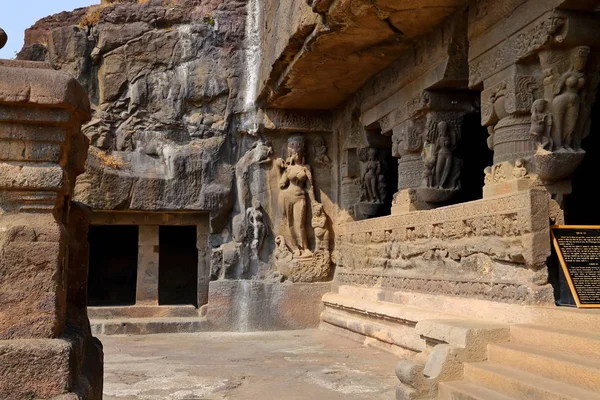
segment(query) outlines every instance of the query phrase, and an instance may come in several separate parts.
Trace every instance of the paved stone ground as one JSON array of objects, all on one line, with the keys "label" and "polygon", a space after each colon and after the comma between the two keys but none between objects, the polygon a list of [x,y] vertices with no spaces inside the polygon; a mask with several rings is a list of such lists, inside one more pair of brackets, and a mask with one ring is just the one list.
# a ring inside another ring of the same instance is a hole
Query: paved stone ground
[{"label": "paved stone ground", "polygon": [[315,400],[394,399],[397,380],[393,372],[398,358],[379,350],[368,348],[326,332],[315,330],[259,333],[220,333],[174,334],[139,336],[106,336],[100,337],[104,345],[105,363],[104,400],[167,400],[232,399],[304,399]]}]

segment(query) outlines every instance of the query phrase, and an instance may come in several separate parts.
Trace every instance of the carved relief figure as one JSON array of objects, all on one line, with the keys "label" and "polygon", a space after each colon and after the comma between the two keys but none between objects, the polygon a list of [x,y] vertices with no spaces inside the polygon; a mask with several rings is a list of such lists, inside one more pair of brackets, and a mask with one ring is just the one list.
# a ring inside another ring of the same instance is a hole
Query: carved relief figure
[{"label": "carved relief figure", "polygon": [[446,183],[452,167],[452,162],[453,160],[451,139],[448,131],[448,127],[445,121],[440,121],[437,126],[438,130],[438,139],[436,145],[436,183],[438,188],[443,188]]},{"label": "carved relief figure", "polygon": [[525,166],[525,161],[522,159],[518,159],[515,161],[515,165],[512,172],[514,178],[519,179],[523,178],[527,176],[528,172]]},{"label": "carved relief figure", "polygon": [[243,213],[249,199],[248,178],[248,174],[251,166],[255,164],[263,164],[271,161],[272,148],[269,142],[261,139],[253,143],[251,149],[242,156],[236,165],[236,180],[238,199],[240,210]]},{"label": "carved relief figure", "polygon": [[552,127],[552,115],[549,109],[549,105],[547,101],[543,99],[534,100],[531,110],[531,124],[530,133],[538,142],[541,147],[547,150],[551,149],[553,144],[552,143],[551,133]]},{"label": "carved relief figure", "polygon": [[263,213],[261,209],[261,205],[258,200],[254,199],[252,206],[246,210],[246,217],[248,226],[252,231],[252,237],[251,248],[256,254],[260,251],[266,235],[266,225],[263,220]]},{"label": "carved relief figure", "polygon": [[[372,203],[382,203],[385,196],[381,196],[381,183],[385,183],[385,177],[383,174],[381,163],[378,158],[378,149],[370,148],[366,150],[366,168],[362,178],[361,187],[361,201],[364,201]],[[385,188],[382,192],[385,193]]]},{"label": "carved relief figure", "polygon": [[446,121],[440,121],[428,130],[427,141],[432,143],[430,155],[424,161],[424,180],[427,186],[439,189],[456,189],[458,185],[458,180],[460,173],[460,161],[453,154],[455,143],[457,139]]},{"label": "carved relief figure", "polygon": [[332,162],[327,153],[327,146],[325,141],[322,137],[318,137],[313,140],[314,162],[315,164],[321,166],[331,166]]},{"label": "carved relief figure", "polygon": [[323,204],[316,202],[312,204],[312,227],[313,227],[316,240],[316,250],[329,251],[330,243],[330,235],[329,231],[327,227],[327,218],[323,210]]},{"label": "carved relief figure", "polygon": [[292,262],[293,256],[286,245],[285,238],[280,235],[275,238],[275,243],[276,247],[274,253],[275,258],[278,263],[288,263]]},{"label": "carved relief figure", "polygon": [[241,243],[244,239],[247,231],[247,218],[246,209],[250,199],[249,177],[251,169],[256,165],[263,164],[271,162],[272,149],[269,142],[259,139],[253,143],[251,149],[246,152],[240,159],[236,165],[235,170],[236,178],[237,200],[240,213],[234,217],[233,224],[233,235],[237,243]]},{"label": "carved relief figure", "polygon": [[582,91],[585,87],[586,83],[586,77],[584,71],[586,67],[590,51],[589,47],[583,46],[576,49],[571,70],[565,73],[560,79],[555,88],[555,96],[552,102],[552,111],[555,122],[552,131],[552,137],[554,144],[554,150],[558,150],[563,149],[569,151],[573,151],[580,148],[582,132],[577,131],[582,103]]},{"label": "carved relief figure", "polygon": [[305,164],[305,139],[299,135],[288,139],[287,152],[287,156],[286,160],[278,159],[274,162],[279,169],[280,175],[279,185],[281,190],[280,203],[283,214],[282,222],[287,245],[296,256],[307,255],[311,254],[308,244],[305,227],[307,208],[307,201],[306,197],[307,193],[312,204],[315,200],[311,168]]}]

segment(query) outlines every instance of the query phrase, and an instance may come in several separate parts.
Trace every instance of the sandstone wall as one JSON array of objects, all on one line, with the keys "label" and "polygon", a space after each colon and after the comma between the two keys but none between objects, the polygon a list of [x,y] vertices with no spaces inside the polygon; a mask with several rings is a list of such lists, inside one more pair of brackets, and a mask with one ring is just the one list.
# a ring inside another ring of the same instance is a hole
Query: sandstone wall
[{"label": "sandstone wall", "polygon": [[92,145],[86,166],[86,173],[77,181],[76,198],[98,210],[181,210],[212,211],[214,220],[228,211],[232,188],[235,136],[231,134],[238,105],[238,90],[242,72],[246,1],[153,1],[144,2],[112,2],[42,19],[27,31],[27,41],[19,58],[32,58],[40,55],[39,46],[45,47],[45,58],[57,68],[77,78],[88,92],[93,108],[92,121],[83,128]]}]

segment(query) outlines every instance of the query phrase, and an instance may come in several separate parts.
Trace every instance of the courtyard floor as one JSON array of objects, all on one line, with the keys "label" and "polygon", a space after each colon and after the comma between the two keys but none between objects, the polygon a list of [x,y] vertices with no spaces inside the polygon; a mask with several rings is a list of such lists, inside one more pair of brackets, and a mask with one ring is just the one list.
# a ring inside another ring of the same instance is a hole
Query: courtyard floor
[{"label": "courtyard floor", "polygon": [[315,330],[256,333],[219,333],[173,334],[138,336],[101,336],[105,354],[104,400],[172,400],[227,399],[314,399],[342,400],[365,399],[374,400],[395,398],[395,388],[398,381],[394,374],[394,368],[398,358],[380,350],[369,348],[326,332]]}]

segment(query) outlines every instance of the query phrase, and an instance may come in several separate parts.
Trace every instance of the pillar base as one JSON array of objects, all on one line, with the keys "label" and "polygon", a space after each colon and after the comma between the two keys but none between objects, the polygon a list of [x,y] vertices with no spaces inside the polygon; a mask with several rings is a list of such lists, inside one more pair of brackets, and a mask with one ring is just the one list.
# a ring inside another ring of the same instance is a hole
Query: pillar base
[{"label": "pillar base", "polygon": [[400,215],[405,214],[416,211],[429,210],[435,208],[435,204],[428,203],[419,199],[417,189],[404,189],[397,192],[394,196],[394,200],[392,204],[391,211],[391,215]]}]

